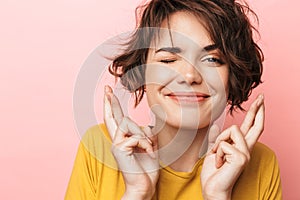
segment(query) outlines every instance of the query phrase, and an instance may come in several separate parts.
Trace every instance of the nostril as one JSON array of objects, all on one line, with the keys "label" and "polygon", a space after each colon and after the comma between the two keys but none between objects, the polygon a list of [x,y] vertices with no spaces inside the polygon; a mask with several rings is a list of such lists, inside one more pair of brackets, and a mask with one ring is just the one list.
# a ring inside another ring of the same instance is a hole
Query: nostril
[{"label": "nostril", "polygon": [[184,83],[184,82],[189,84],[190,85],[194,85],[203,83],[202,82],[202,77],[199,72],[198,73],[195,69],[193,72],[188,72],[180,76],[181,78],[178,79],[178,83]]}]

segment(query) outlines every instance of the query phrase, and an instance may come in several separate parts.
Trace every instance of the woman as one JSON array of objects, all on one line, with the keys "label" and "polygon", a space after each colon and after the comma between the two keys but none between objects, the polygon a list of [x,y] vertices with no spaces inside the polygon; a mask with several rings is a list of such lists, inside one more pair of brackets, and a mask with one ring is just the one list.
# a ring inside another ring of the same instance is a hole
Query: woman
[{"label": "woman", "polygon": [[235,108],[242,109],[241,104],[247,100],[253,88],[261,83],[263,54],[253,39],[252,27],[246,14],[250,9],[246,6],[231,0],[153,0],[141,7],[142,12],[138,27],[126,45],[126,51],[114,59],[110,72],[121,79],[121,83],[136,96],[136,105],[140,102],[146,91],[148,104],[155,116],[154,126],[141,127],[124,115],[117,98],[109,86],[105,86],[104,111],[104,124],[98,125],[88,130],[81,142],[65,199],[201,199],[281,199],[281,186],[278,166],[274,153],[264,145],[257,142],[264,129],[264,96],[259,95],[249,109],[241,126],[234,125],[223,131],[214,123],[222,113],[228,103],[231,113]]}]

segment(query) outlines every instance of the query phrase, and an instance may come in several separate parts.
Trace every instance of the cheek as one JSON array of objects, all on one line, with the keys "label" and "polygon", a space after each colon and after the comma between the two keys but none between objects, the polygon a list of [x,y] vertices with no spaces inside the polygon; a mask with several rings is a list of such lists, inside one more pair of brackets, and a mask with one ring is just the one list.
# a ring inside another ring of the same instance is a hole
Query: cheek
[{"label": "cheek", "polygon": [[223,83],[223,88],[225,89],[226,95],[227,97],[228,93],[228,89],[229,73],[229,68],[227,67],[225,68],[219,72],[221,79]]},{"label": "cheek", "polygon": [[228,68],[225,66],[221,66],[223,67],[215,68],[208,68],[202,71],[202,75],[205,82],[208,88],[210,93],[213,95],[223,95],[227,96],[228,90]]},{"label": "cheek", "polygon": [[146,89],[145,87],[146,91],[146,93],[147,101],[150,108],[151,106],[151,105],[155,104],[155,86],[152,84],[146,84]]},{"label": "cheek", "polygon": [[227,103],[228,93],[228,68],[224,66],[217,69],[213,70],[206,74],[205,81],[209,90],[209,91],[213,98],[211,100],[211,116],[213,121],[219,117],[224,111],[226,107]]},{"label": "cheek", "polygon": [[158,85],[162,87],[165,86],[170,82],[175,79],[178,74],[176,71],[168,67],[162,65],[156,64],[147,64],[145,75],[146,85],[150,85],[153,84]]}]

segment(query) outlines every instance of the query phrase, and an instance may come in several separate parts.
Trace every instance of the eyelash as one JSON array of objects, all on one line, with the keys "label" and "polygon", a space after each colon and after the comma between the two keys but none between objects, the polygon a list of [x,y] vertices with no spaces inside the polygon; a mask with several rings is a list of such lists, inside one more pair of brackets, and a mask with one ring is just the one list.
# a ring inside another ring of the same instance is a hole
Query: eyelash
[{"label": "eyelash", "polygon": [[[209,57],[204,59],[203,58],[202,62],[208,61],[210,63],[214,63],[221,64],[221,65],[225,63],[220,59],[216,57]],[[166,64],[168,64],[172,63],[176,61],[176,59],[164,59],[162,60],[159,61]]]},{"label": "eyelash", "polygon": [[209,57],[202,60],[203,61],[207,61],[211,63],[214,63],[221,64],[221,65],[225,63],[220,59],[215,57]]},{"label": "eyelash", "polygon": [[172,63],[176,61],[175,59],[166,59],[164,60],[160,60],[160,62],[167,64]]}]

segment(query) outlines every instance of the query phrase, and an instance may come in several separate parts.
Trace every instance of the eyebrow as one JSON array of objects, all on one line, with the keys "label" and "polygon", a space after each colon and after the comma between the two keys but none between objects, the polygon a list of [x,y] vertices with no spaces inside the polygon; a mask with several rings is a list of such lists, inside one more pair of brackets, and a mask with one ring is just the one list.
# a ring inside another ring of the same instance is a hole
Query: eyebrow
[{"label": "eyebrow", "polygon": [[162,51],[164,51],[174,54],[183,52],[182,51],[182,49],[178,47],[163,47],[159,49],[154,52],[157,53]]},{"label": "eyebrow", "polygon": [[210,44],[212,45],[208,45],[203,48],[202,51],[209,51],[207,52],[212,51],[218,49],[218,46],[215,44]]},{"label": "eyebrow", "polygon": [[[159,49],[154,52],[157,53],[163,51],[168,52],[174,54],[181,53],[183,50],[179,47],[163,47]],[[208,45],[204,47],[201,51],[203,52],[204,50],[204,52],[207,51],[212,51],[218,49],[218,46],[215,44],[210,44],[212,45]]]}]

